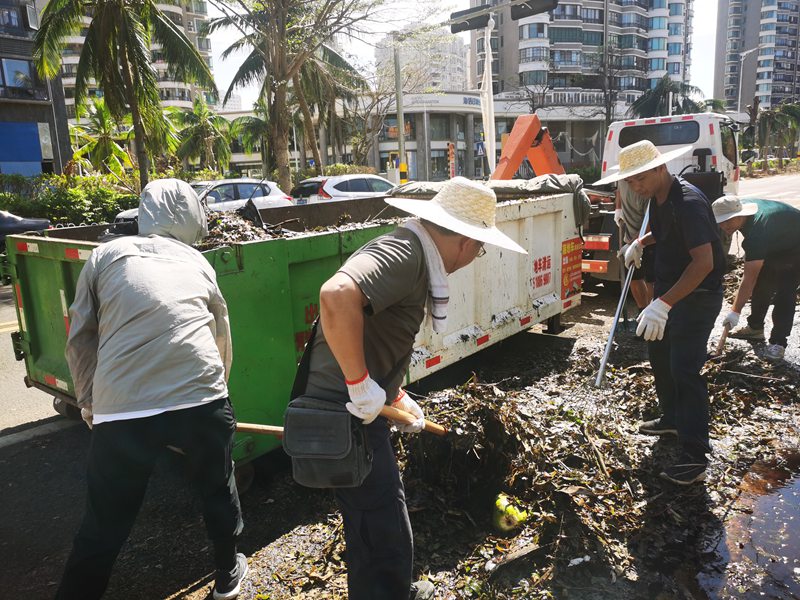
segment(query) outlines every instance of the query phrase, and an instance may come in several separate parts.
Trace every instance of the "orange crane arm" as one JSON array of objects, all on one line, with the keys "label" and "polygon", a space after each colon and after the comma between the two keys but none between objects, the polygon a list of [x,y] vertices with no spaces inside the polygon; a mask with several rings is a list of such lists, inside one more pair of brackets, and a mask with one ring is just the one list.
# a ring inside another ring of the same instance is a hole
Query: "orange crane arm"
[{"label": "orange crane arm", "polygon": [[500,160],[490,179],[495,180],[508,180],[512,178],[522,163],[523,159],[527,157],[536,175],[553,174],[564,174],[565,170],[558,156],[546,127],[542,127],[541,122],[536,114],[518,117],[506,143],[503,148]]}]

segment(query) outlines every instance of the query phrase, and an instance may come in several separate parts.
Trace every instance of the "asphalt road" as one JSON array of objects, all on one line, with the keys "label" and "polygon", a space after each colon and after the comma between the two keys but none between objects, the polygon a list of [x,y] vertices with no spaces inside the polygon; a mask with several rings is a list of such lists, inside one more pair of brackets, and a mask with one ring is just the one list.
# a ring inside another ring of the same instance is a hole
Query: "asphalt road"
[{"label": "asphalt road", "polygon": [[[14,360],[11,344],[9,329],[15,325],[16,318],[10,286],[0,287],[0,408],[0,436],[39,424],[44,421],[61,418],[56,416],[52,408],[52,399],[41,391],[26,388],[23,382],[25,371],[24,364]],[[772,176],[760,179],[747,179],[740,182],[740,196],[782,200],[800,209],[800,174]]]}]

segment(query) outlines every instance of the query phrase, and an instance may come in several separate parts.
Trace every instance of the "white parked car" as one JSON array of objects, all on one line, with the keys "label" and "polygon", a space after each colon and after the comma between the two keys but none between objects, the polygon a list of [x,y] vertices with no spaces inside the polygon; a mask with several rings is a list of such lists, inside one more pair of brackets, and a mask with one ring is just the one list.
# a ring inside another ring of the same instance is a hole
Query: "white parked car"
[{"label": "white parked car", "polygon": [[[283,192],[276,183],[271,181],[246,178],[240,179],[229,179],[193,182],[191,186],[197,193],[201,200],[205,201],[211,210],[230,211],[243,207],[251,197],[258,209],[293,206],[292,197]],[[138,208],[123,211],[116,215],[115,222],[132,221],[138,219]]]},{"label": "white parked car", "polygon": [[321,176],[305,179],[292,189],[291,194],[296,204],[304,204],[329,201],[345,200],[386,195],[396,186],[389,181],[376,175],[366,174],[351,174],[353,175],[329,176]]}]

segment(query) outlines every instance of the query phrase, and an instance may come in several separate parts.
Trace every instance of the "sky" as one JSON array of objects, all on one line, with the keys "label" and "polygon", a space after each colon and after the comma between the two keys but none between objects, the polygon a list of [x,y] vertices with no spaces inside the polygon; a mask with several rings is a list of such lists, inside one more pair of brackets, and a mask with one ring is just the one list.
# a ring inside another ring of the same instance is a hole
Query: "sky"
[{"label": "sky", "polygon": [[[373,44],[391,29],[402,27],[403,23],[419,22],[418,17],[422,7],[431,13],[426,20],[430,22],[439,22],[447,18],[450,12],[463,9],[469,6],[468,0],[459,0],[452,2],[438,2],[432,3],[426,0],[399,0],[391,3],[392,18],[372,25],[373,35],[367,39],[346,43],[346,50],[365,63],[373,62]],[[692,41],[693,46],[690,83],[702,90],[706,98],[713,97],[714,48],[716,27],[717,0],[694,0],[693,36]],[[214,74],[221,94],[225,93],[233,76],[244,58],[244,54],[239,54],[226,61],[222,60],[221,53],[240,36],[235,30],[214,32],[211,37]],[[258,87],[244,88],[234,92],[242,97],[242,107],[248,109],[258,96]],[[219,15],[212,6],[209,6],[209,16],[213,18]],[[468,43],[468,34],[462,34],[462,38]],[[699,57],[712,57],[707,60]]]}]

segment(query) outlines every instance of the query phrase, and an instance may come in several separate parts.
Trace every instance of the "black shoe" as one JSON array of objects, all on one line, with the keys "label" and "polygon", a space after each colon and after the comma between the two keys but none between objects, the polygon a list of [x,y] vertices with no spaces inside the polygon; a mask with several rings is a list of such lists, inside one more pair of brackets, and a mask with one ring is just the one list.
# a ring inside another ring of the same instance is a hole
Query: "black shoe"
[{"label": "black shoe", "polygon": [[677,436],[678,433],[676,427],[672,424],[663,420],[663,418],[659,418],[653,420],[642,422],[639,427],[639,433],[647,435],[673,435]]},{"label": "black shoe", "polygon": [[429,581],[425,580],[421,580],[416,582],[412,583],[409,598],[409,600],[432,600],[435,596],[435,586]]},{"label": "black shoe", "polygon": [[704,460],[685,456],[680,459],[678,463],[664,469],[660,474],[661,478],[677,485],[688,486],[705,480],[707,464]]},{"label": "black shoe", "polygon": [[236,565],[232,571],[217,571],[213,595],[213,600],[231,600],[237,597],[240,592],[241,583],[246,576],[249,569],[246,557],[241,553],[236,554]]}]

